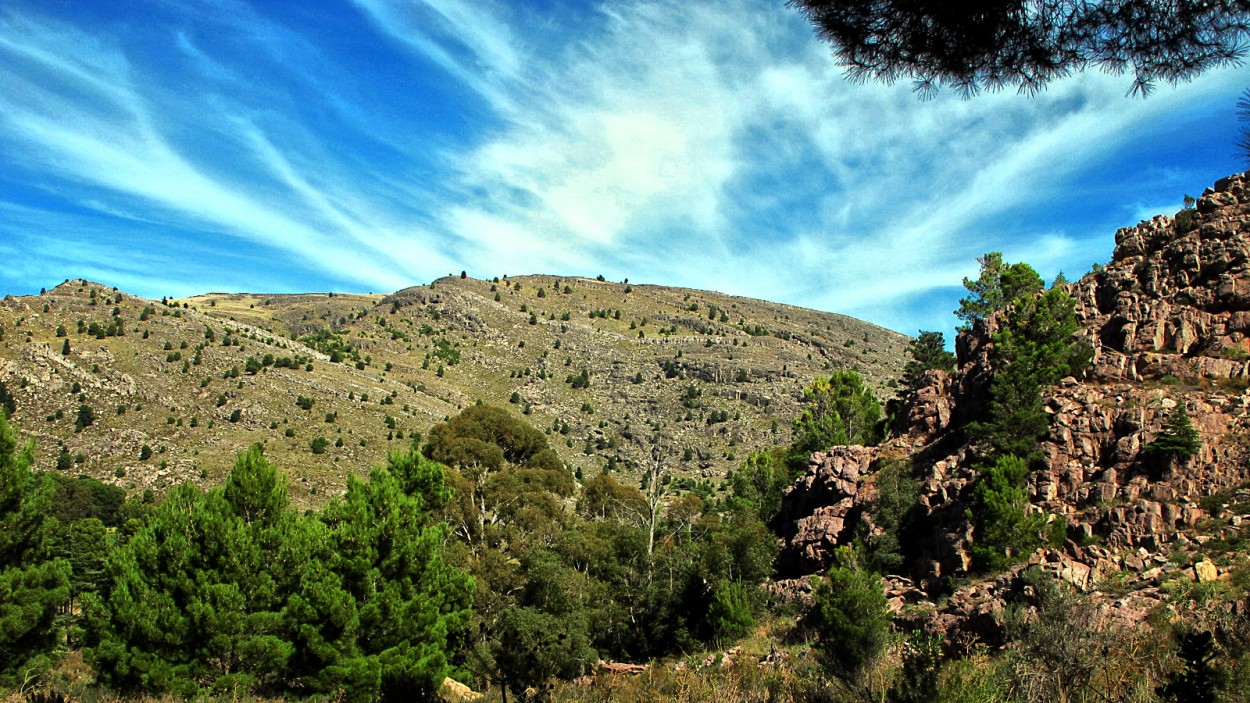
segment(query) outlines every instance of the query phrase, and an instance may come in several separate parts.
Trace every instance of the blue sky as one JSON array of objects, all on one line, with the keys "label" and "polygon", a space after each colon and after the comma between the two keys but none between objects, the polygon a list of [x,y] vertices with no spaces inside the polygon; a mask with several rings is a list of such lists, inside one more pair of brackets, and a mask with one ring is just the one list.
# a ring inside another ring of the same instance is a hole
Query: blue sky
[{"label": "blue sky", "polygon": [[704,288],[849,314],[907,333],[952,329],[962,276],[976,276],[976,256],[995,249],[1049,277],[1062,270],[1072,279],[1110,257],[1115,229],[1179,208],[1183,198],[1238,170],[1236,101],[1250,81],[1244,68],[1213,71],[1177,88],[1162,86],[1148,99],[1125,97],[1131,79],[1088,71],[1030,98],[1009,93],[918,101],[908,85],[850,84],[802,18],[779,1],[511,2],[484,0],[370,0],[311,2],[8,0],[0,15],[0,293],[28,294],[80,276],[153,298],[210,292],[392,291],[466,269],[474,277],[544,273]]}]

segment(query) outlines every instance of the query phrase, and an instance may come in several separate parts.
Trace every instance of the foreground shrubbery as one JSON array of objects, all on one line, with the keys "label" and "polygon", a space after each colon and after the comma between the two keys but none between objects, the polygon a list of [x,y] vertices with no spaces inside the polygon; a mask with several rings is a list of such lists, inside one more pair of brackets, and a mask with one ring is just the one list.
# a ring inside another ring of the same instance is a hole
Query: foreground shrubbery
[{"label": "foreground shrubbery", "polygon": [[[468,621],[473,580],[443,559],[447,528],[432,516],[449,498],[440,466],[414,455],[394,455],[365,481],[350,478],[346,494],[319,513],[299,514],[288,502],[283,476],[254,448],[241,456],[223,486],[204,493],[186,483],[149,509],[139,510],[108,540],[90,541],[98,553],[81,555],[82,525],[96,517],[71,522],[68,530],[47,512],[51,481],[29,471],[29,450],[16,451],[13,432],[0,412],[0,462],[6,495],[0,506],[7,546],[0,582],[0,649],[6,686],[22,686],[37,678],[58,640],[79,647],[100,681],[122,692],[175,693],[187,696],[223,691],[305,695],[322,693],[352,700],[431,698],[450,670],[450,650]],[[71,607],[71,584],[76,586],[77,607]],[[69,552],[70,559],[54,557],[59,548]]]}]

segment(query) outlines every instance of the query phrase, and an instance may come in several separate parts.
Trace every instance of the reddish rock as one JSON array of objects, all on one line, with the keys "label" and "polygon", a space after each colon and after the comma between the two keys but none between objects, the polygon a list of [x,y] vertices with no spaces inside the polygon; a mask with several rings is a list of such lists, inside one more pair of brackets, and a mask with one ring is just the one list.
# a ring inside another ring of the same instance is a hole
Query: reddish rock
[{"label": "reddish rock", "polygon": [[[1039,566],[1083,591],[1094,591],[1102,580],[1119,573],[1142,596],[1100,599],[1112,617],[1132,621],[1159,601],[1151,583],[1178,570],[1163,554],[1200,541],[1194,531],[1202,517],[1200,498],[1238,487],[1250,479],[1250,453],[1243,439],[1250,430],[1250,232],[1250,178],[1244,174],[1220,180],[1200,198],[1185,230],[1170,218],[1158,217],[1118,231],[1112,263],[1070,285],[1083,338],[1094,348],[1092,367],[1082,378],[1067,378],[1043,394],[1051,427],[1039,446],[1043,460],[1028,478],[1032,509],[1065,521],[1069,540],[1062,549],[1039,552],[1033,559]],[[880,457],[912,456],[919,472],[923,526],[907,549],[914,557],[910,573],[925,590],[948,588],[950,577],[968,574],[968,547],[976,537],[968,516],[979,454],[961,429],[984,410],[990,378],[990,349],[1000,321],[993,316],[958,334],[956,372],[927,372],[915,393],[903,400],[894,435],[878,448],[842,447],[814,455],[807,471],[786,494],[779,522],[784,539],[778,565],[785,575],[817,573],[827,568],[834,548],[849,542],[866,523]],[[994,642],[993,624],[1004,582],[953,593],[945,608],[931,607],[923,628]],[[1197,455],[1188,461],[1145,452],[1176,408],[1184,405],[1203,444]],[[892,607],[914,619],[911,588],[896,584],[887,589]],[[1186,569],[1193,579],[1211,578],[1210,568]]]}]

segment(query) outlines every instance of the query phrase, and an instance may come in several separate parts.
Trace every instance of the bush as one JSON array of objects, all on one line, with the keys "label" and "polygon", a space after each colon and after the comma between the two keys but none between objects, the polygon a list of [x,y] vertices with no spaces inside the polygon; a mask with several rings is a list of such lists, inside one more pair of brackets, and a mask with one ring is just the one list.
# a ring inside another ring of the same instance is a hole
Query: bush
[{"label": "bush", "polygon": [[309,445],[313,454],[324,454],[329,443],[327,439],[321,436],[311,439]]},{"label": "bush", "polygon": [[1019,457],[1009,455],[999,458],[994,465],[983,470],[974,488],[974,508],[970,511],[975,527],[975,541],[971,550],[978,569],[985,571],[1000,571],[1019,561],[1041,543],[1040,533],[1046,522],[1044,515],[1028,513],[1029,503],[1027,489],[1028,463]]},{"label": "bush", "polygon": [[818,584],[814,593],[814,604],[807,621],[820,638],[816,644],[826,670],[848,681],[855,681],[882,654],[887,641],[891,619],[879,576],[860,567],[857,556],[851,548],[842,546],[835,553],[835,564]]},{"label": "bush", "polygon": [[1144,451],[1149,454],[1176,458],[1183,461],[1188,460],[1196,456],[1202,444],[1197,431],[1193,426],[1189,414],[1183,404],[1178,404],[1175,410],[1168,418],[1163,427],[1154,440],[1145,447]]},{"label": "bush", "polygon": [[714,642],[721,643],[738,639],[746,635],[755,624],[751,604],[750,593],[741,582],[733,581],[721,584],[713,591],[707,614],[707,620]]}]

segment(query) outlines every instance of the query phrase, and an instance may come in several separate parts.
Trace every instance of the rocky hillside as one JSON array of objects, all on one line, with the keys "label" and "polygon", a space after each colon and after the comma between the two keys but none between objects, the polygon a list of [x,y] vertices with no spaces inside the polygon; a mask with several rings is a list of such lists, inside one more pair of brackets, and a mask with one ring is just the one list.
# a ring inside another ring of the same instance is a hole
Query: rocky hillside
[{"label": "rocky hillside", "polygon": [[[1066,288],[1075,299],[1083,334],[1095,351],[1092,367],[1082,378],[1068,378],[1045,392],[1044,403],[1051,422],[1041,447],[1045,460],[1027,479],[1032,510],[1067,522],[1067,539],[1061,548],[1042,548],[1027,557],[1083,590],[1098,593],[1109,609],[1126,618],[1139,618],[1188,584],[1222,579],[1250,553],[1250,469],[1247,443],[1250,422],[1250,176],[1224,178],[1175,219],[1161,217],[1118,231],[1113,261]],[[812,457],[807,472],[786,495],[782,523],[788,526],[780,565],[790,576],[817,572],[828,565],[833,548],[872,528],[869,512],[874,500],[876,473],[887,459],[911,459],[921,480],[922,535],[909,545],[911,579],[891,577],[889,591],[900,617],[933,630],[965,629],[991,644],[999,634],[994,614],[1002,611],[1005,595],[1017,585],[1018,568],[993,580],[968,582],[974,533],[970,510],[978,448],[964,437],[963,427],[984,408],[989,374],[988,349],[999,320],[993,317],[958,336],[956,373],[933,371],[905,407],[903,428],[879,447],[842,447]],[[1164,461],[1143,451],[1177,407],[1186,407],[1203,445],[1193,459]]]},{"label": "rocky hillside", "polygon": [[308,505],[340,490],[348,472],[362,472],[451,414],[479,400],[511,407],[549,435],[565,462],[592,475],[608,465],[625,473],[649,458],[657,441],[676,477],[715,482],[753,450],[787,442],[802,390],[816,375],[840,368],[857,368],[884,397],[901,369],[907,337],[847,317],[703,291],[575,278],[527,276],[488,281],[454,277],[387,295],[304,294],[298,295],[210,294],[184,300],[147,301],[94,282],[72,280],[34,297],[6,297],[0,305],[0,379],[17,402],[16,425],[37,442],[39,467],[88,474],[141,492],[188,480],[211,484],[225,474],[237,453],[256,441],[293,477],[292,496]]}]

